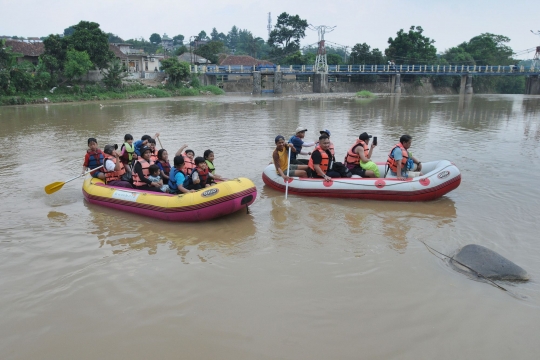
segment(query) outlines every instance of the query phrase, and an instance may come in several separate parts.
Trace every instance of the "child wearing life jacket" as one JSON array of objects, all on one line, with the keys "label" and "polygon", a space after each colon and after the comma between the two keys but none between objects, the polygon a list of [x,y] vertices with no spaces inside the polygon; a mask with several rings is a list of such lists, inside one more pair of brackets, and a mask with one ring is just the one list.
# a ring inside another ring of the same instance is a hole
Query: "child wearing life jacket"
[{"label": "child wearing life jacket", "polygon": [[168,154],[167,150],[163,149],[159,149],[157,157],[159,158],[155,164],[159,167],[161,172],[160,176],[161,176],[167,183],[169,179],[169,175],[171,168],[168,158]]},{"label": "child wearing life jacket", "polygon": [[158,166],[156,165],[150,165],[149,168],[149,173],[148,180],[149,180],[153,182],[157,182],[161,185],[160,190],[165,193],[169,193],[169,187],[166,183],[164,186],[162,178],[160,176],[160,170]]},{"label": "child wearing life jacket", "polygon": [[151,138],[149,139],[148,140],[148,146],[150,147],[151,151],[151,160],[155,163],[156,163],[158,159],[157,155],[156,142],[156,140]]},{"label": "child wearing life jacket", "polygon": [[[98,144],[96,138],[89,138],[87,142],[88,146],[88,149],[84,159],[82,173],[83,174],[90,169],[91,170],[103,165],[104,159],[104,153],[98,148]],[[93,177],[105,180],[105,175],[103,171],[97,170],[90,173]]]},{"label": "child wearing life jacket", "polygon": [[193,162],[194,156],[194,151],[190,149],[187,149],[182,155],[184,158],[185,165],[184,167],[184,171],[188,176],[191,175],[191,174],[193,170],[196,166],[194,160]]},{"label": "child wearing life jacket", "polygon": [[120,153],[120,157],[122,162],[128,171],[131,172],[133,164],[137,157],[133,144],[133,136],[130,134],[125,134],[124,138],[124,142],[121,148]]},{"label": "child wearing life jacket", "polygon": [[202,157],[196,157],[194,163],[195,161],[196,166],[193,170],[191,176],[188,186],[189,189],[198,190],[202,188],[209,187],[213,179],[213,175],[209,171],[208,167],[204,158]]},{"label": "child wearing life jacket", "polygon": [[215,171],[215,167],[213,163],[214,159],[214,152],[209,149],[204,152],[204,158],[210,173],[212,174],[215,179],[221,180],[222,178],[221,176],[216,174]]},{"label": "child wearing life jacket", "polygon": [[174,166],[171,170],[169,174],[169,183],[168,181],[169,188],[169,192],[173,194],[180,194],[194,192],[194,190],[190,190],[186,188],[188,181],[185,174],[184,174],[183,170],[185,163],[183,156],[179,155],[180,156],[175,156],[173,162]]}]

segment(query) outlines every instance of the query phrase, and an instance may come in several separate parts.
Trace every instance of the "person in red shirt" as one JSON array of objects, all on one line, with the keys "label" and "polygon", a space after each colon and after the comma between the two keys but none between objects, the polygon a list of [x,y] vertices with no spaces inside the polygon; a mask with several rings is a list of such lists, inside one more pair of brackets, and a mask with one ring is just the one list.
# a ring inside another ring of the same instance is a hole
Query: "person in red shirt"
[{"label": "person in red shirt", "polygon": [[[103,165],[104,159],[104,153],[98,148],[98,144],[96,138],[88,138],[88,149],[84,159],[82,174],[83,174],[90,169],[91,170]],[[93,177],[105,180],[105,174],[101,171],[97,170],[90,173]]]}]

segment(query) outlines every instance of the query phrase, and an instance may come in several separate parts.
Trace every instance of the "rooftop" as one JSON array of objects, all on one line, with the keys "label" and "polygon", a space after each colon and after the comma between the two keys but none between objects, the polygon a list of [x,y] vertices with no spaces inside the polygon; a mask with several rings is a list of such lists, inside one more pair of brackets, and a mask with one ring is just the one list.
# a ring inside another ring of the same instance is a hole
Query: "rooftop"
[{"label": "rooftop", "polygon": [[33,42],[31,43],[22,41],[12,40],[6,40],[6,46],[11,47],[13,52],[17,53],[21,53],[25,56],[37,57],[44,53],[44,44],[41,42]]}]

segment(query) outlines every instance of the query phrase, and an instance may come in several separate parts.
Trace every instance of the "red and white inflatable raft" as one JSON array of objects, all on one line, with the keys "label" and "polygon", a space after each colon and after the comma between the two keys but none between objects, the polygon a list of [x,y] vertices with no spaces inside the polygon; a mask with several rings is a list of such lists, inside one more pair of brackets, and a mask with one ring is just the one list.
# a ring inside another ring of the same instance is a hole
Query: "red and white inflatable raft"
[{"label": "red and white inflatable raft", "polygon": [[[461,174],[459,170],[452,162],[445,160],[422,163],[422,171],[423,175],[412,179],[400,180],[394,177],[378,178],[362,178],[355,175],[351,178],[337,178],[330,181],[323,181],[322,179],[300,178],[290,178],[288,193],[297,195],[378,200],[401,201],[427,201],[436,199],[457,188],[461,181]],[[279,191],[285,191],[285,182],[276,172],[274,165],[270,163],[263,172],[262,177],[265,184]],[[385,163],[377,163],[382,177],[385,172]]]}]

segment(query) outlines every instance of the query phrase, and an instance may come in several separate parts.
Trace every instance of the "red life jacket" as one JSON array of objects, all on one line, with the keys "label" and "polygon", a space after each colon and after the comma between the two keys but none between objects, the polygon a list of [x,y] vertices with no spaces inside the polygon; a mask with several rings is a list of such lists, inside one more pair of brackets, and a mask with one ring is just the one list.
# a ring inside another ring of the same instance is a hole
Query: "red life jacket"
[{"label": "red life jacket", "polygon": [[[406,167],[408,159],[408,152],[400,142],[393,147],[388,156],[387,164],[393,172],[397,173],[397,163],[393,156],[393,152],[396,148],[400,148],[402,152],[401,167],[402,171],[407,168]],[[397,174],[400,175],[402,174]]]},{"label": "red life jacket", "polygon": [[163,169],[163,171],[165,175],[169,176],[169,175],[171,168],[170,163],[168,161],[158,160],[158,161],[161,165]]},{"label": "red life jacket", "polygon": [[191,175],[192,171],[196,168],[196,166],[193,160],[188,157],[184,152],[182,155],[184,158],[185,165],[184,168],[184,173],[187,175]]},{"label": "red life jacket", "polygon": [[364,150],[364,154],[366,158],[368,157],[369,153],[369,148],[365,142],[363,140],[357,139],[355,143],[347,152],[344,162],[347,165],[359,165],[360,160],[360,156],[355,151],[357,146],[362,146]]},{"label": "red life jacket", "polygon": [[[125,174],[125,169],[124,165],[120,160],[120,170],[116,171],[108,171],[104,165],[103,171],[105,175],[107,183],[108,182],[110,181],[121,180],[121,176]],[[105,160],[109,160],[116,164],[116,158],[108,154],[105,154]],[[105,162],[104,160],[104,164],[105,166]]]},{"label": "red life jacket", "polygon": [[200,182],[201,186],[204,186],[207,182],[209,171],[208,167],[204,170],[198,167],[196,167],[194,171],[197,171],[198,175],[199,173]]},{"label": "red life jacket", "polygon": [[[88,159],[88,163],[86,164],[89,169],[93,169],[102,165],[103,165],[104,155],[104,154],[101,149],[96,149],[96,151],[87,150],[87,154],[89,155]],[[99,170],[91,172],[92,175]]]},{"label": "red life jacket", "polygon": [[[137,162],[141,164],[141,166],[143,175],[147,178],[149,175],[149,166],[154,164],[152,161],[148,162],[142,158],[136,161]],[[132,176],[133,181],[133,185],[139,187],[147,185],[147,184],[140,179],[139,176],[136,171],[133,171]]]},{"label": "red life jacket", "polygon": [[[328,169],[330,160],[327,153],[318,146],[317,146],[313,152],[312,154],[317,151],[321,153],[321,155],[322,159],[320,164],[319,165],[322,171],[326,174]],[[313,157],[312,156],[309,160],[308,165],[309,168],[314,171],[316,176],[318,176],[318,175],[315,170],[313,161]]]}]

